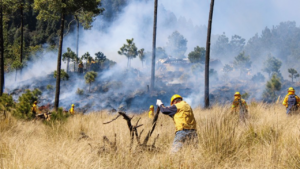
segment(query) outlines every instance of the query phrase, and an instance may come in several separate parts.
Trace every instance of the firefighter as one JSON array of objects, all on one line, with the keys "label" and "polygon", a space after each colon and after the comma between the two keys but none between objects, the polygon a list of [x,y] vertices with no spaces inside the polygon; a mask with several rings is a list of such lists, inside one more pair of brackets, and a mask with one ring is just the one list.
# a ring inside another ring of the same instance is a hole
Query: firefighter
[{"label": "firefighter", "polygon": [[70,109],[69,110],[70,114],[73,115],[75,114],[74,106],[75,108],[74,104],[72,104]]},{"label": "firefighter", "polygon": [[243,99],[241,99],[241,95],[240,92],[236,92],[234,95],[234,101],[233,99],[231,110],[232,108],[232,112],[236,113],[240,111],[240,107],[239,106],[241,101],[241,105],[245,108],[246,113],[245,111],[246,114],[248,111],[248,107],[246,101]]},{"label": "firefighter", "polygon": [[81,60],[80,63],[78,65],[78,71],[81,75],[83,72],[84,66]]},{"label": "firefighter", "polygon": [[154,115],[154,106],[152,104],[149,109],[149,113],[148,114],[150,119],[153,119]]},{"label": "firefighter", "polygon": [[295,110],[296,112],[298,108],[300,103],[300,99],[295,93],[295,91],[293,87],[291,87],[288,89],[288,93],[285,97],[282,104],[285,106],[286,106],[286,111],[287,109],[286,114],[288,115],[292,114]]},{"label": "firefighter", "polygon": [[165,107],[161,100],[157,99],[157,106],[159,106],[162,113],[166,115],[169,115],[174,121],[176,129],[175,137],[173,143],[171,152],[174,153],[178,152],[183,146],[185,144],[193,144],[195,147],[198,141],[196,129],[196,122],[194,116],[193,111],[190,105],[184,101],[183,102],[183,98],[180,95],[176,94],[171,97],[170,102],[171,106],[167,107]]},{"label": "firefighter", "polygon": [[35,117],[36,117],[38,108],[37,104],[37,100],[36,102],[35,100],[32,106],[32,116]]}]

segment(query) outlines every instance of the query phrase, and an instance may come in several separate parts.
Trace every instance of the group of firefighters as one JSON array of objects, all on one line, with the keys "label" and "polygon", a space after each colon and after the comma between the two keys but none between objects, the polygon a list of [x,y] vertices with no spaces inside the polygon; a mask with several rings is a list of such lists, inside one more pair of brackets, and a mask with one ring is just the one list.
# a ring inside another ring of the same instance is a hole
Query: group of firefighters
[{"label": "group of firefighters", "polygon": [[[165,107],[161,100],[158,99],[156,105],[160,108],[160,112],[171,117],[175,124],[176,132],[171,151],[173,153],[175,153],[181,149],[183,145],[197,145],[198,139],[196,129],[196,121],[194,117],[193,111],[190,105],[184,101],[180,95],[176,94],[171,97],[171,98],[169,107]],[[297,110],[300,105],[300,98],[296,95],[293,87],[290,87],[286,96],[282,104],[286,107],[286,115],[290,115],[297,111]],[[247,115],[248,111],[248,107],[246,101],[241,98],[241,94],[237,91],[234,95],[234,99],[232,103],[231,112],[236,113],[241,113],[241,109],[243,114]],[[151,105],[149,111],[149,118],[153,118],[154,114],[154,107],[155,106]]]},{"label": "group of firefighters", "polygon": [[[38,110],[37,101],[34,101],[34,102],[31,109],[33,118],[36,120],[37,118],[41,118],[47,120],[48,122],[51,118],[51,113],[46,111],[42,113],[38,113]],[[74,115],[75,113],[75,105],[73,104],[72,103],[71,107],[68,112],[71,114],[69,115]]]},{"label": "group of firefighters", "polygon": [[[196,129],[196,121],[194,117],[193,111],[190,105],[184,101],[180,95],[176,94],[171,97],[170,102],[170,106],[166,107],[161,100],[157,99],[156,105],[160,108],[160,112],[161,112],[165,115],[167,115],[173,119],[175,126],[176,131],[175,136],[173,143],[171,152],[174,153],[180,150],[182,146],[187,144],[196,145],[198,141]],[[286,107],[286,111],[287,115],[290,115],[297,110],[300,105],[300,98],[296,95],[293,87],[290,87],[286,96],[282,104]],[[248,108],[247,104],[245,100],[241,98],[241,94],[237,91],[234,95],[234,99],[231,108],[231,112],[236,113],[240,113],[242,109],[244,114],[248,114]],[[32,107],[32,112],[34,116],[37,116],[37,102],[35,101]],[[149,109],[149,118],[153,118],[154,114],[154,107],[152,104]],[[75,115],[74,104],[72,104],[69,110],[70,115]],[[46,119],[47,114],[44,114],[45,118]],[[50,116],[48,114],[49,118],[50,120]]]}]

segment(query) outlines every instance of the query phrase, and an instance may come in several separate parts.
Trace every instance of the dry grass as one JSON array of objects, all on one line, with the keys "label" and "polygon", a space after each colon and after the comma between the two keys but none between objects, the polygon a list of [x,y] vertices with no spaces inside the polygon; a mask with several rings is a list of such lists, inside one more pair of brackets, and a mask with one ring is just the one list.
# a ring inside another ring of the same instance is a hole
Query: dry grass
[{"label": "dry grass", "polygon": [[[11,117],[0,123],[0,168],[144,168],[256,168],[300,168],[300,131],[299,129],[300,119],[298,115],[287,117],[283,106],[279,105],[251,104],[250,107],[250,117],[246,124],[240,123],[237,118],[237,115],[233,115],[228,112],[228,107],[220,106],[216,106],[209,110],[194,109],[194,113],[197,120],[199,140],[198,149],[193,149],[188,147],[179,153],[174,155],[169,154],[171,144],[174,137],[174,125],[172,119],[167,116],[160,115],[157,127],[149,143],[151,143],[156,135],[160,134],[156,144],[160,151],[152,152],[133,150],[129,153],[130,138],[129,131],[126,124],[126,121],[120,118],[110,124],[104,125],[102,123],[110,120],[116,116],[103,113],[92,113],[88,115],[77,115],[68,119],[67,122],[50,125],[45,125],[40,122],[35,123],[16,120]],[[111,150],[103,151],[103,136],[107,136],[113,142],[115,134],[116,132],[117,150],[115,151]],[[146,129],[142,137],[145,137],[145,132],[149,130],[151,126],[151,122],[146,113],[133,118],[133,122],[142,117],[140,124],[145,124],[137,130]],[[84,132],[90,138],[78,140],[81,136],[80,132]]]}]

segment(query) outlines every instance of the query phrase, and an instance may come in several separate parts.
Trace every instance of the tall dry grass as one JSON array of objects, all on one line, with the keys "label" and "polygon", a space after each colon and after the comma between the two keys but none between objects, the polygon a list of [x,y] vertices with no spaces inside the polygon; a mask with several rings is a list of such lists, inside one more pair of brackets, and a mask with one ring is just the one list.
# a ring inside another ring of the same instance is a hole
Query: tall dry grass
[{"label": "tall dry grass", "polygon": [[[170,154],[170,149],[174,136],[174,125],[172,119],[161,114],[159,118],[157,127],[148,143],[151,144],[155,136],[159,133],[159,137],[156,144],[158,151],[154,152],[142,151],[134,149],[129,152],[130,136],[126,121],[120,118],[110,124],[104,125],[102,123],[110,120],[117,115],[109,115],[104,112],[93,113],[86,115],[77,115],[70,118],[65,122],[47,125],[37,122],[20,121],[10,117],[0,123],[0,168],[144,168],[142,169],[153,168],[300,168],[300,116],[297,115],[288,117],[285,114],[285,108],[281,105],[253,104],[249,106],[250,116],[246,124],[239,122],[237,115],[231,114],[228,112],[229,107],[219,106],[215,106],[209,110],[195,109],[194,113],[197,121],[199,141],[198,148],[187,147],[177,154]],[[144,128],[147,132],[151,126],[151,121],[146,114],[138,115],[133,119],[133,123],[141,116],[140,124],[145,124],[137,130]],[[103,150],[104,143],[102,137],[106,136],[113,142],[116,134],[117,150],[110,150],[106,143],[106,152]],[[83,131],[89,138],[81,139]]]}]

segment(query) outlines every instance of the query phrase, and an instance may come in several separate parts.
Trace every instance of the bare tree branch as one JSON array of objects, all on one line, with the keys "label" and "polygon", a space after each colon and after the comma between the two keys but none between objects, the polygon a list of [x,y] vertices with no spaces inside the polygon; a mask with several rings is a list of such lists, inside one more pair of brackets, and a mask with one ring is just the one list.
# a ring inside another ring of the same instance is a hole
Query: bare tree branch
[{"label": "bare tree branch", "polygon": [[159,106],[158,108],[157,106],[157,110],[153,120],[152,127],[152,128],[148,133],[143,142],[143,145],[147,145],[147,143],[155,128],[157,123],[158,117],[160,110]]},{"label": "bare tree branch", "polygon": [[120,117],[121,116],[120,113],[117,117],[108,122],[102,123],[104,124],[108,124],[114,121]]}]

